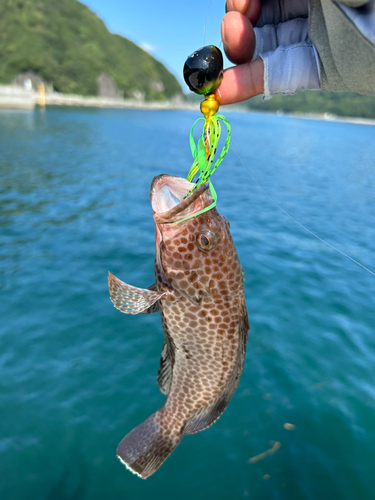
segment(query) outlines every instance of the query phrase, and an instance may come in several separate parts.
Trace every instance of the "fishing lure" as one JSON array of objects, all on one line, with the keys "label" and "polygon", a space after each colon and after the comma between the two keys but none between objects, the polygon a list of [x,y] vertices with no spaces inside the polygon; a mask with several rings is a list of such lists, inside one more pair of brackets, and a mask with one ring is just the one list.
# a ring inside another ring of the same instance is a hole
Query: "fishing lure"
[{"label": "fishing lure", "polygon": [[[213,200],[212,204],[198,213],[202,213],[216,206],[217,196],[210,178],[224,158],[230,146],[231,128],[227,119],[222,115],[218,115],[219,104],[212,92],[221,84],[223,77],[223,57],[220,49],[213,45],[209,45],[197,50],[188,57],[184,65],[183,74],[185,81],[190,89],[196,93],[206,95],[200,106],[203,117],[196,120],[193,125],[190,132],[190,144],[192,155],[194,160],[187,177],[190,183],[198,173],[195,185],[186,196],[188,196],[202,184],[208,181]],[[221,134],[221,121],[227,129],[227,138],[218,159],[214,162],[218,144]],[[196,146],[194,139],[194,130],[196,123],[204,121],[203,129]]]}]

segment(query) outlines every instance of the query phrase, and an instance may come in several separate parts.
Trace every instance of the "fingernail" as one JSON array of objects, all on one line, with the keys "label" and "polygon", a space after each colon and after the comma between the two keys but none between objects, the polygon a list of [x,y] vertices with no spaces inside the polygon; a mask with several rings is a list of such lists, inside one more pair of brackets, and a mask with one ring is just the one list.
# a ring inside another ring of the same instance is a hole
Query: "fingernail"
[{"label": "fingernail", "polygon": [[222,20],[220,29],[221,33],[221,37],[224,45],[226,44],[225,35],[225,25],[224,20]]}]

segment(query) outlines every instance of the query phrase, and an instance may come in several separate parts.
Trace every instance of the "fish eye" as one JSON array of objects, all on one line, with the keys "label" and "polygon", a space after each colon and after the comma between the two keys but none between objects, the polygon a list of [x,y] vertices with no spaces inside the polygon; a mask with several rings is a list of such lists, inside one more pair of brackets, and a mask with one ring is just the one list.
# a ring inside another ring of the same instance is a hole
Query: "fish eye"
[{"label": "fish eye", "polygon": [[212,232],[207,230],[207,231],[202,232],[197,235],[196,240],[198,247],[203,250],[208,251],[214,248],[217,244],[217,240],[216,236]]}]

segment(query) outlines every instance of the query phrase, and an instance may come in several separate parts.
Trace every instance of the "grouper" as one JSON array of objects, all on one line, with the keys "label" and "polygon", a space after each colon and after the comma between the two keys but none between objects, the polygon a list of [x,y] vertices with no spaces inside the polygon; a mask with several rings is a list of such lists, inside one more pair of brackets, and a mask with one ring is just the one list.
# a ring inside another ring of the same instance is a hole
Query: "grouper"
[{"label": "grouper", "polygon": [[176,447],[184,435],[193,434],[209,427],[218,419],[227,406],[238,384],[243,368],[249,325],[244,295],[243,272],[230,232],[228,220],[219,214],[216,207],[203,211],[212,205],[213,201],[208,181],[198,187],[184,179],[168,175],[158,175],[152,182],[150,195],[156,231],[155,284],[144,290],[127,284],[109,273],[109,288],[111,300],[116,308],[127,314],[149,313],[160,311],[164,337],[160,363],[157,379],[160,389],[167,397],[163,406],[125,436],[118,446],[117,456],[130,470],[145,479],[156,471]]}]

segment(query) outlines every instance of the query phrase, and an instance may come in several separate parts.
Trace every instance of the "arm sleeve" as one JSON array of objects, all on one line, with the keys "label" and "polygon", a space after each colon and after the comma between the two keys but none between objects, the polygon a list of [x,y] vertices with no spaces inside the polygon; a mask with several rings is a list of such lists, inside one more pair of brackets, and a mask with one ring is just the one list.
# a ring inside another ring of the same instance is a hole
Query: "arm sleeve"
[{"label": "arm sleeve", "polygon": [[264,62],[264,98],[269,99],[273,95],[280,94],[289,95],[293,94],[299,90],[320,90],[319,59],[316,49],[312,43],[304,42],[286,47],[280,47],[275,51],[259,54]]},{"label": "arm sleeve", "polygon": [[266,100],[276,94],[290,95],[299,90],[315,90],[320,89],[320,66],[318,54],[308,35],[308,20],[304,18],[299,18],[275,25],[266,25],[261,28],[255,28],[256,44],[253,60],[260,57],[264,63],[264,96]]}]

